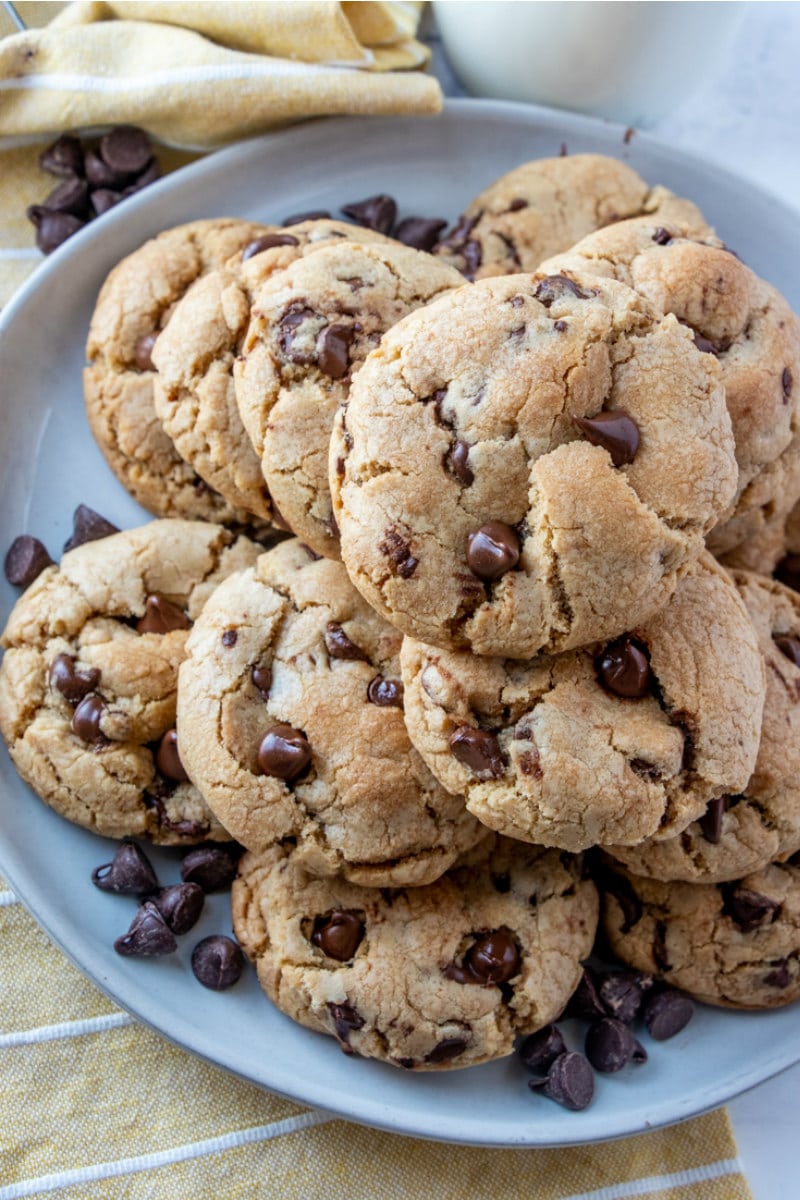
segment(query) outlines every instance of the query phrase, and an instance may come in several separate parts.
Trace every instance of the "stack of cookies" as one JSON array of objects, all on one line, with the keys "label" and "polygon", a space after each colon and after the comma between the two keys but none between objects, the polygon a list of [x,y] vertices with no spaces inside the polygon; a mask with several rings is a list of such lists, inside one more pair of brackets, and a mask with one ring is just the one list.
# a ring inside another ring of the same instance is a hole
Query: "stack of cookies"
[{"label": "stack of cookies", "polygon": [[588,155],[526,163],[485,190],[431,253],[393,240],[385,196],[357,208],[368,228],[317,215],[279,228],[226,219],[198,222],[163,233],[120,264],[102,287],[89,336],[85,390],[90,426],[116,476],[159,521],[78,547],[40,574],[11,613],[0,680],[0,723],[20,774],[62,814],[102,834],[176,844],[233,838],[245,847],[232,897],[234,930],[270,998],[293,1019],[337,1038],[343,1049],[415,1070],[467,1066],[510,1053],[516,1036],[544,1028],[565,1010],[596,938],[600,891],[606,940],[621,961],[712,1003],[765,1008],[800,996],[800,790],[800,595],[769,575],[780,558],[789,583],[791,511],[800,498],[800,324],[782,297],[718,240],[697,208],[611,159]]}]

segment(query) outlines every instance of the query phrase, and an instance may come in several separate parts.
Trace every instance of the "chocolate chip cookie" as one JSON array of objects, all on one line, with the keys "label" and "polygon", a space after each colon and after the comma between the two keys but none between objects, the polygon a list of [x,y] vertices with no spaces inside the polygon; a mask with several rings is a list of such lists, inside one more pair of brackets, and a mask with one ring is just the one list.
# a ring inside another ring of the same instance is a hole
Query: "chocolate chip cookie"
[{"label": "chocolate chip cookie", "polygon": [[152,353],[156,371],[154,394],[155,411],[165,430],[182,456],[208,485],[223,495],[231,503],[270,521],[275,515],[258,459],[240,418],[233,381],[233,366],[249,321],[253,294],[273,273],[331,240],[388,241],[383,236],[332,220],[318,220],[287,228],[260,232],[224,265],[200,277],[178,302]]},{"label": "chocolate chip cookie", "polygon": [[406,638],[401,653],[408,729],[414,744],[444,787],[464,794],[468,808],[488,826],[509,836],[575,851],[597,844],[637,843],[648,837],[669,838],[699,816],[713,797],[743,790],[755,764],[765,690],[764,674],[755,635],[742,602],[726,574],[706,552],[686,573],[665,607],[647,622],[633,626],[618,640],[528,662],[439,650]]},{"label": "chocolate chip cookie", "polygon": [[426,887],[380,889],[360,887],[340,879],[313,879],[297,861],[297,851],[285,843],[242,858],[232,897],[234,933],[255,965],[262,987],[277,1006],[296,1021],[337,1038],[343,1051],[379,1059],[407,1069],[425,1070],[464,1067],[510,1054],[516,1034],[539,1029],[561,1013],[581,976],[580,960],[590,952],[596,924],[597,899],[593,884],[582,876],[581,859],[500,839],[490,854],[483,852]]},{"label": "chocolate chip cookie", "polygon": [[714,554],[723,554],[762,531],[766,521],[785,515],[800,495],[800,323],[781,294],[752,271],[718,239],[707,233],[700,237],[675,221],[649,217],[619,223],[594,233],[566,252],[542,264],[541,271],[570,275],[572,271],[617,279],[637,289],[659,312],[672,313],[693,332],[696,347],[719,360],[734,437],[739,478],[732,511],[708,534],[708,545]]},{"label": "chocolate chip cookie", "polygon": [[735,1008],[771,1008],[785,1005],[800,997],[800,862],[769,865],[736,881],[715,885],[647,880],[615,866],[597,875],[603,897],[604,927],[612,951],[629,965],[648,972],[710,1004]]},{"label": "chocolate chip cookie", "polygon": [[661,187],[650,188],[633,169],[618,160],[601,155],[585,154],[537,160],[521,165],[494,182],[472,201],[451,232],[444,237],[435,251],[471,279],[536,271],[543,260],[566,249],[593,231],[625,218],[654,213],[664,220],[682,220],[699,231],[709,230],[698,207]]},{"label": "chocolate chip cookie", "polygon": [[165,844],[229,838],[189,781],[181,762],[175,731],[177,675],[189,630],[213,588],[229,573],[252,564],[262,548],[213,524],[163,519],[80,546],[63,556],[60,566],[47,567],[14,606],[2,638],[6,652],[0,670],[0,728],[18,772],[34,791],[61,815],[105,837],[138,836]]},{"label": "chocolate chip cookie", "polygon": [[486,833],[457,796],[451,795],[437,783],[409,742],[403,719],[403,694],[398,658],[400,635],[369,608],[350,583],[341,564],[321,558],[294,539],[263,555],[253,568],[227,580],[212,597],[189,637],[188,657],[179,677],[178,728],[184,766],[219,819],[247,848],[259,852],[284,838],[297,841],[296,858],[317,875],[340,872],[355,882],[372,885],[423,884],[439,876]]},{"label": "chocolate chip cookie", "polygon": [[687,827],[678,837],[629,847],[611,848],[611,853],[635,873],[659,879],[706,883],[733,880],[800,851],[800,596],[776,582],[747,572],[736,572],[732,576],[748,611],[766,668],[766,691],[758,755],[752,776],[741,792],[714,797],[702,817]]},{"label": "chocolate chip cookie", "polygon": [[338,405],[347,398],[351,383],[369,352],[377,346],[383,333],[401,318],[450,289],[464,285],[457,271],[427,254],[398,244],[343,244],[322,247],[271,278],[256,292],[241,359],[235,366],[236,392],[242,419],[259,454],[265,479],[288,526],[319,554],[338,559],[338,533],[332,513],[328,476],[328,451],[331,427]]},{"label": "chocolate chip cookie", "polygon": [[726,509],[737,485],[734,446],[716,358],[695,349],[691,333],[672,316],[661,317],[637,292],[614,280],[538,275],[490,279],[450,292],[389,330],[357,375],[335,424],[330,457],[331,485],[343,559],[352,580],[374,607],[406,633],[430,644],[470,649],[479,654],[526,658],[616,636],[647,619],[665,603],[683,568],[701,552],[704,536]]},{"label": "chocolate chip cookie", "polygon": [[86,350],[88,364],[83,374],[86,409],[91,430],[114,474],[139,503],[157,516],[197,518],[221,522],[247,522],[246,514],[238,512],[184,461],[156,415],[153,394],[154,367],[151,355],[157,338],[168,322],[176,303],[199,277],[220,266],[241,247],[267,231],[264,226],[231,218],[198,221],[167,230],[124,259],[111,273],[101,289],[91,323]]}]

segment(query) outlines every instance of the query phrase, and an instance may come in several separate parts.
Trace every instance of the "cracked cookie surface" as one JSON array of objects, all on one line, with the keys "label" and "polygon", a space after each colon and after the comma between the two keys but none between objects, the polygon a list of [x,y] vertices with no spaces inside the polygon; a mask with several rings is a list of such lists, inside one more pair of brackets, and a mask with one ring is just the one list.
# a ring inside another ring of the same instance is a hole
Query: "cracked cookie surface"
[{"label": "cracked cookie surface", "polygon": [[397,243],[330,244],[299,260],[264,283],[254,295],[251,320],[235,370],[236,393],[242,419],[260,458],[264,477],[287,525],[319,554],[339,558],[337,530],[332,512],[328,476],[328,450],[333,419],[368,353],[379,343],[383,333],[402,318],[447,290],[464,285],[459,273],[430,255]]},{"label": "cracked cookie surface", "polygon": [[733,882],[716,885],[649,880],[617,867],[597,874],[603,901],[603,925],[612,951],[628,965],[651,973],[709,1004],[737,1008],[771,1008],[786,1005],[800,997],[800,863],[773,864]]},{"label": "cracked cookie surface", "polygon": [[740,793],[714,798],[702,818],[688,826],[677,838],[630,847],[610,847],[610,852],[636,874],[660,879],[710,883],[737,879],[774,861],[786,859],[800,850],[800,596],[776,582],[747,572],[733,572],[733,579],[750,615],[766,669],[766,692],[757,760],[751,777]]},{"label": "cracked cookie surface", "polygon": [[102,287],[91,322],[86,351],[88,363],[83,378],[87,417],[93,434],[114,474],[139,503],[157,516],[194,518],[226,523],[247,523],[246,513],[236,510],[207,484],[180,455],[156,414],[153,391],[154,369],[151,355],[157,337],[168,323],[176,303],[199,277],[218,267],[254,237],[265,232],[265,227],[234,219],[200,220],[168,230],[144,244],[115,267]]},{"label": "cracked cookie surface", "polygon": [[349,582],[342,564],[320,558],[294,539],[263,555],[252,569],[226,581],[211,600],[191,634],[179,685],[178,727],[184,765],[221,821],[248,849],[259,851],[286,837],[298,840],[296,858],[319,875],[340,872],[356,882],[377,886],[426,883],[445,872],[459,854],[479,841],[486,831],[465,809],[463,798],[446,793],[411,746],[403,719],[399,659],[400,634],[370,609]]},{"label": "cracked cookie surface", "polygon": [[268,996],[283,1012],[304,1025],[337,1038],[342,1049],[409,1069],[425,1070],[464,1067],[510,1054],[516,1034],[534,1031],[559,1016],[580,979],[582,958],[591,950],[597,918],[597,896],[592,882],[582,877],[581,859],[499,839],[490,853],[482,849],[428,886],[405,889],[363,888],[339,879],[313,880],[296,861],[296,853],[288,844],[242,858],[232,894],[234,931]]},{"label": "cracked cookie surface", "polygon": [[183,771],[171,731],[175,725],[177,678],[189,628],[218,581],[255,561],[262,548],[213,524],[166,519],[86,544],[64,555],[60,565],[47,568],[19,599],[10,616],[2,639],[6,650],[0,671],[0,729],[21,777],[59,814],[105,837],[138,836],[164,844],[229,839]]},{"label": "cracked cookie surface", "polygon": [[544,259],[564,251],[591,232],[621,219],[654,213],[663,219],[682,220],[700,232],[709,229],[698,207],[661,187],[650,188],[631,167],[607,156],[587,154],[537,160],[521,165],[494,182],[472,201],[452,231],[447,233],[435,250],[470,279],[536,271]]},{"label": "cracked cookie surface", "polygon": [[406,638],[401,653],[408,727],[413,743],[444,787],[465,795],[467,807],[486,825],[506,835],[576,851],[596,844],[637,843],[650,836],[671,837],[702,813],[711,797],[745,788],[756,760],[765,686],[758,645],[743,604],[727,575],[706,552],[685,574],[666,606],[650,621],[630,628],[621,640],[530,662],[478,657],[465,652],[439,650]]},{"label": "cracked cookie surface", "polygon": [[353,581],[372,605],[404,632],[434,645],[470,648],[477,654],[528,658],[540,651],[557,652],[622,633],[663,606],[682,569],[702,551],[704,535],[730,503],[736,484],[734,446],[716,359],[699,351],[673,316],[660,317],[638,293],[614,280],[516,276],[481,281],[449,293],[391,328],[358,373],[334,425],[330,455],[331,486],[343,560]]},{"label": "cracked cookie surface", "polygon": [[719,556],[760,533],[768,523],[785,516],[800,494],[800,323],[781,294],[752,271],[709,232],[699,237],[689,228],[658,216],[617,223],[593,234],[541,266],[543,273],[590,274],[619,280],[640,292],[659,312],[672,313],[693,332],[698,349],[718,359],[734,436],[739,477],[733,508],[707,536],[708,547]]}]

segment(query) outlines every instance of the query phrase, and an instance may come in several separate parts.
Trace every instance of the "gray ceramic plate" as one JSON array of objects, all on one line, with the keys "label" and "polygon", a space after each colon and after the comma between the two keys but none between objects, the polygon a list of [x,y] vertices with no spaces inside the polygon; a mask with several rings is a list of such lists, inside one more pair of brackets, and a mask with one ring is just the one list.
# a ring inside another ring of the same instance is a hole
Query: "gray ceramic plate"
[{"label": "gray ceramic plate", "polygon": [[[340,119],[307,124],[215,154],[148,189],[72,239],[37,271],[0,319],[0,372],[3,412],[0,469],[4,495],[0,520],[0,551],[20,532],[32,532],[56,552],[69,533],[71,511],[85,501],[120,526],[133,526],[148,518],[113,478],[87,430],[80,381],[86,332],[97,292],[110,267],[150,236],[171,225],[203,217],[233,215],[275,222],[294,212],[339,205],[383,190],[397,196],[402,213],[454,217],[471,197],[499,174],[528,159],[558,154],[562,141],[570,152],[597,151],[627,159],[650,183],[662,183],[698,202],[728,244],[799,306],[800,217],[747,182],[638,134],[626,146],[620,128],[576,116],[497,102],[455,101],[441,117],[420,119]],[[275,1010],[259,991],[252,973],[228,994],[214,994],[197,985],[187,964],[192,944],[201,936],[230,928],[225,898],[218,897],[174,960],[136,961],[117,957],[111,941],[127,928],[133,903],[98,892],[88,880],[93,867],[109,858],[114,846],[62,820],[28,793],[4,753],[0,757],[0,869],[54,940],[116,1002],[183,1047],[275,1092],[390,1130],[473,1144],[542,1146],[603,1140],[679,1120],[722,1102],[800,1059],[800,1010],[745,1015],[702,1008],[684,1032],[666,1045],[648,1042],[649,1064],[598,1080],[596,1098],[588,1110],[574,1115],[527,1091],[525,1072],[512,1060],[438,1075],[405,1073],[373,1062],[343,1057],[334,1041],[299,1028]],[[162,880],[178,879],[178,857],[167,852],[152,853]],[[3,621],[16,597],[3,581]]]}]

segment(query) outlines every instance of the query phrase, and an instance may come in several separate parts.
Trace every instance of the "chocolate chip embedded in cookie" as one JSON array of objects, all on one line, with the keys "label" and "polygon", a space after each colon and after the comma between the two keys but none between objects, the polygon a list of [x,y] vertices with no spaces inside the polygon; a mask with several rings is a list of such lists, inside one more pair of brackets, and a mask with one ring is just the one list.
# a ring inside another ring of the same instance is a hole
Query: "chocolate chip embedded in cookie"
[{"label": "chocolate chip embedded in cookie", "polygon": [[64,556],[59,567],[48,566],[15,605],[2,638],[6,651],[0,670],[0,729],[21,777],[58,813],[104,836],[142,836],[163,844],[191,843],[207,839],[230,840],[187,777],[174,729],[178,668],[183,658],[188,633],[209,594],[226,575],[254,562],[261,548],[210,523],[164,520],[82,545]]},{"label": "chocolate chip embedded in cookie", "polygon": [[[709,1004],[737,1008],[771,1008],[786,1005],[800,997],[800,866],[789,863],[769,865],[736,881],[714,885],[656,881],[640,877],[613,864],[598,875],[598,884],[603,894],[603,924],[612,951],[626,963],[649,972]],[[623,888],[635,897],[638,910],[632,917],[624,914],[616,894]]]},{"label": "chocolate chip embedded in cookie", "polygon": [[462,797],[450,795],[437,783],[410,744],[404,722],[399,659],[400,634],[368,607],[338,563],[320,558],[294,539],[263,555],[252,569],[231,577],[217,590],[191,632],[179,686],[178,731],[184,763],[220,822],[249,849],[259,851],[290,838],[298,843],[294,858],[319,875],[340,872],[353,881],[374,886],[427,883],[447,870],[460,854],[486,834],[477,820],[466,812]]},{"label": "chocolate chip embedded in cookie", "polygon": [[756,762],[765,685],[758,645],[746,609],[727,575],[707,553],[689,568],[663,610],[616,642],[525,662],[442,650],[406,638],[401,652],[407,725],[412,741],[436,777],[449,791],[464,793],[468,809],[489,827],[512,837],[571,850],[616,843],[635,844],[654,837],[652,854],[668,853],[669,839],[701,816],[720,793],[744,790]]},{"label": "chocolate chip embedded in cookie", "polygon": [[358,886],[339,878],[316,880],[303,869],[297,851],[287,843],[243,856],[232,894],[234,933],[256,967],[261,985],[276,1005],[300,1024],[336,1037],[343,1051],[376,1058],[407,1069],[425,1070],[464,1067],[510,1054],[516,1034],[536,1031],[559,1015],[580,978],[580,960],[591,950],[596,922],[596,892],[591,882],[583,878],[580,859],[494,838],[427,887],[379,889]]},{"label": "chocolate chip embedded in cookie", "polygon": [[704,536],[728,506],[737,482],[733,441],[715,356],[700,353],[674,316],[660,317],[641,296],[621,283],[592,278],[536,275],[489,279],[447,293],[390,328],[356,376],[334,425],[329,462],[333,509],[347,571],[368,602],[405,633],[432,644],[470,649],[479,654],[527,658],[619,636],[663,606],[682,569],[701,552]]}]

